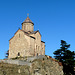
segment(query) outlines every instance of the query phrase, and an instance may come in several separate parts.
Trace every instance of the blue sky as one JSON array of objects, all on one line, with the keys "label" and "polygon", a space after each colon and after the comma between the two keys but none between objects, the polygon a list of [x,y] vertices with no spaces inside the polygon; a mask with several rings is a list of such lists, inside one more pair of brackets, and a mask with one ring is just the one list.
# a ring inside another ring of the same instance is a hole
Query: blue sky
[{"label": "blue sky", "polygon": [[6,52],[9,48],[9,40],[14,34],[18,29],[20,27],[21,29],[21,23],[26,19],[27,15],[28,12],[29,14],[29,16],[32,21],[33,21],[34,25],[34,30],[39,30],[42,36],[42,40],[46,42],[45,44],[46,44],[45,54],[47,55],[54,56],[53,53],[56,50],[60,48],[60,40],[64,40],[69,44],[71,44],[70,50],[73,51],[75,51],[75,0],[0,0],[0,59],[1,59],[5,58],[5,54]]}]

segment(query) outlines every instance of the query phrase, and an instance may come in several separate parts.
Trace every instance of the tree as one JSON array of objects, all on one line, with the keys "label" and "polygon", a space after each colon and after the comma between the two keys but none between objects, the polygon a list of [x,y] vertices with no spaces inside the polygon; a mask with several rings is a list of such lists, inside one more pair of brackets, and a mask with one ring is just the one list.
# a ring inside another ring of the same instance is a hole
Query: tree
[{"label": "tree", "polygon": [[5,57],[8,58],[9,54],[9,50],[7,50],[6,55]]},{"label": "tree", "polygon": [[60,49],[58,49],[53,53],[55,56],[54,55],[55,59],[59,60],[59,62],[62,62],[63,66],[63,70],[65,75],[72,75],[70,74],[74,75],[75,73],[74,72],[75,60],[74,61],[75,57],[75,52],[74,51],[72,52],[69,50],[68,49],[70,46],[70,44],[67,44],[66,41],[62,40],[61,39],[61,44],[59,45],[61,45]]}]

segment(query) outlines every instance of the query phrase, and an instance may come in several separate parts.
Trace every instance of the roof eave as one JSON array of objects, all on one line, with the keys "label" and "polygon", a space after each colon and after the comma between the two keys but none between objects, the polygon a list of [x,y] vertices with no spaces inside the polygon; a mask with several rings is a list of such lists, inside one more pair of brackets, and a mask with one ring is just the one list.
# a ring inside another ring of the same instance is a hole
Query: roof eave
[{"label": "roof eave", "polygon": [[34,26],[34,23],[30,22],[24,22],[20,24],[22,25],[24,23],[32,23]]}]

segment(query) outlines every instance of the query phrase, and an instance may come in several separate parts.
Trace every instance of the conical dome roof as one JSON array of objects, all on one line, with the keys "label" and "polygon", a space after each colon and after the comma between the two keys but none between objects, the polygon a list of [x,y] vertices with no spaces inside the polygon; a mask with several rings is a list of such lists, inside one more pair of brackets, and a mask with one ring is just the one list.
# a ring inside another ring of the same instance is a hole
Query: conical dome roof
[{"label": "conical dome roof", "polygon": [[23,23],[30,23],[34,24],[30,19],[28,16]]}]

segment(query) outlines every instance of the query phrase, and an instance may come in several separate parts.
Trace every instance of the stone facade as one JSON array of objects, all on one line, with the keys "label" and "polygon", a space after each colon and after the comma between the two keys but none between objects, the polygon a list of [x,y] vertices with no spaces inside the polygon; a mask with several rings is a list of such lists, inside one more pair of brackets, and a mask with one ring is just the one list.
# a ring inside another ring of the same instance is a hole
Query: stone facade
[{"label": "stone facade", "polygon": [[31,21],[29,17],[25,18],[27,19],[22,23],[22,31],[20,28],[9,41],[9,54],[8,58],[14,58],[18,56],[24,57],[27,56],[32,56],[41,55],[45,55],[45,42],[41,41],[41,35],[39,31],[37,30],[38,31],[34,31],[34,25],[32,21]]}]

